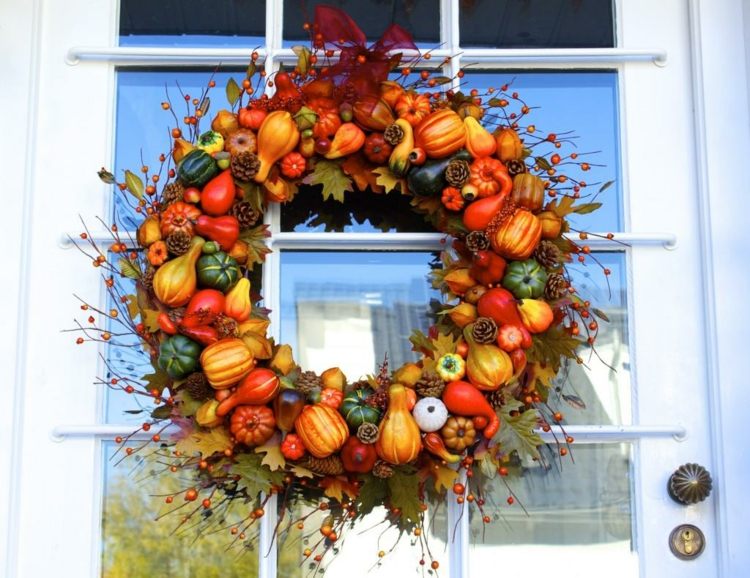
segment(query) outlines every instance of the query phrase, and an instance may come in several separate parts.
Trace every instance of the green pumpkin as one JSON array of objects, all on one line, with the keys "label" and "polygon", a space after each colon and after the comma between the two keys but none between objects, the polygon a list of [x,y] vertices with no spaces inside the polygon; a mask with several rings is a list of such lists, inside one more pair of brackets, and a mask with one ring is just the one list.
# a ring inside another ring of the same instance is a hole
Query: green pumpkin
[{"label": "green pumpkin", "polygon": [[535,259],[530,259],[523,261],[515,261],[508,264],[505,275],[502,280],[502,286],[508,290],[518,299],[522,299],[537,298],[543,295],[548,276],[547,273]]},{"label": "green pumpkin", "polygon": [[202,349],[199,344],[182,335],[175,335],[166,339],[160,346],[160,352],[158,360],[159,366],[166,371],[168,375],[174,379],[180,379],[187,376],[195,370],[198,363],[198,359]]},{"label": "green pumpkin", "polygon": [[358,389],[347,394],[344,398],[341,406],[339,410],[352,430],[355,431],[358,427],[364,423],[378,423],[381,413],[378,409],[366,404],[365,401],[369,394],[366,390]]},{"label": "green pumpkin", "polygon": [[198,281],[201,286],[216,289],[223,292],[227,291],[237,283],[240,277],[240,269],[237,261],[226,253],[221,250],[212,254],[204,255],[199,258],[196,267]]},{"label": "green pumpkin", "polygon": [[180,180],[188,187],[201,187],[205,184],[219,172],[218,166],[215,160],[206,152],[202,149],[196,148],[187,153],[178,164],[177,169],[177,173]]},{"label": "green pumpkin", "polygon": [[410,169],[407,176],[407,183],[409,191],[416,195],[425,196],[434,196],[439,195],[447,184],[444,175],[447,168],[451,161],[456,160],[472,161],[472,157],[468,152],[462,149],[452,156],[444,159],[429,160],[420,166],[415,166]]}]

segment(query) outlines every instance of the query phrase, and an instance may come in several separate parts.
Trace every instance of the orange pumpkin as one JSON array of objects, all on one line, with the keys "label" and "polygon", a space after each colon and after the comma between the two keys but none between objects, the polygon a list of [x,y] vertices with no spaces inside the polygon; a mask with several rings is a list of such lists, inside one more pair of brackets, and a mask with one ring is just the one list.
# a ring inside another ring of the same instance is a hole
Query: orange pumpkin
[{"label": "orange pumpkin", "polygon": [[504,169],[503,165],[499,160],[488,157],[483,157],[475,160],[470,166],[470,172],[469,183],[473,185],[477,188],[479,198],[482,198],[498,194],[501,189],[501,183],[495,179],[495,172]]},{"label": "orange pumpkin", "polygon": [[258,446],[263,444],[271,438],[275,431],[275,419],[272,410],[266,406],[248,405],[244,405],[236,408],[231,418],[230,427],[230,431],[237,441],[248,446]]},{"label": "orange pumpkin", "polygon": [[201,211],[194,205],[181,201],[177,201],[166,208],[161,216],[160,227],[162,237],[166,237],[175,232],[179,231],[183,231],[192,236],[194,228],[194,223],[201,214]]},{"label": "orange pumpkin", "polygon": [[200,359],[203,370],[211,386],[215,389],[226,389],[238,382],[250,372],[254,365],[254,360],[250,351],[240,338],[224,338],[210,345],[203,350]]},{"label": "orange pumpkin", "polygon": [[416,146],[422,148],[429,158],[445,158],[463,147],[466,141],[466,129],[460,115],[449,109],[444,109],[435,112],[423,119],[415,129],[414,134]]},{"label": "orange pumpkin", "polygon": [[512,215],[507,218],[497,227],[490,231],[490,241],[495,252],[506,259],[521,260],[529,258],[541,240],[542,226],[536,216],[526,209],[517,208]]},{"label": "orange pumpkin", "polygon": [[495,133],[495,137],[497,145],[497,156],[501,161],[505,162],[516,159],[521,159],[523,152],[523,145],[517,132],[510,128],[502,128]]},{"label": "orange pumpkin", "polygon": [[320,393],[320,403],[325,405],[334,409],[338,409],[341,405],[343,401],[343,391],[332,388],[323,388]]},{"label": "orange pumpkin", "polygon": [[326,138],[334,135],[341,125],[341,120],[338,107],[333,99],[320,97],[310,100],[306,105],[311,109],[319,116],[313,128],[313,135],[318,138]]},{"label": "orange pumpkin", "polygon": [[335,409],[322,404],[317,404],[310,406],[306,406],[295,420],[295,429],[306,449],[316,458],[324,458],[330,456],[341,448],[349,437],[349,429],[344,419]]},{"label": "orange pumpkin", "polygon": [[425,94],[419,94],[412,92],[407,92],[400,95],[396,101],[395,110],[398,117],[405,120],[415,128],[431,111],[429,99]]},{"label": "orange pumpkin", "polygon": [[527,173],[522,173],[517,175],[513,179],[513,188],[511,198],[515,203],[532,211],[537,211],[541,209],[543,205],[545,190],[544,181],[537,176]]}]

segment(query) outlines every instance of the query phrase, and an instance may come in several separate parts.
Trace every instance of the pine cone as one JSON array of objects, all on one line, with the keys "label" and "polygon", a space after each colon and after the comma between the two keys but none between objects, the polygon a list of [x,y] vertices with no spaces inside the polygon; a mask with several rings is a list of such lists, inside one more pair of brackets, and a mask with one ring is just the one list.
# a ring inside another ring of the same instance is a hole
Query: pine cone
[{"label": "pine cone", "polygon": [[189,375],[183,387],[185,388],[193,399],[197,401],[205,401],[214,396],[214,391],[208,382],[206,376],[201,372],[196,372]]},{"label": "pine cone", "polygon": [[384,140],[390,145],[395,146],[399,144],[402,140],[404,136],[404,132],[402,128],[395,124],[390,124],[385,130],[383,136]]},{"label": "pine cone", "polygon": [[421,378],[415,383],[415,389],[418,395],[422,397],[433,397],[440,398],[445,387],[445,382],[436,373],[430,372],[424,372]]},{"label": "pine cone", "polygon": [[153,281],[156,270],[155,268],[149,265],[146,270],[144,274],[141,278],[141,281],[145,289],[150,291],[153,287]]},{"label": "pine cone", "polygon": [[226,315],[222,314],[217,317],[213,324],[214,327],[217,331],[219,338],[222,339],[228,337],[239,337],[239,330],[237,321]]},{"label": "pine cone", "polygon": [[488,402],[493,408],[498,409],[502,407],[505,403],[505,397],[503,393],[499,390],[495,390],[487,394],[486,398]]},{"label": "pine cone", "polygon": [[466,237],[465,242],[466,246],[470,251],[475,252],[488,250],[490,246],[490,242],[484,231],[471,231]]},{"label": "pine cone", "polygon": [[239,201],[230,208],[229,214],[236,217],[241,229],[249,228],[255,225],[261,216],[259,212],[255,210],[249,202],[245,201]]},{"label": "pine cone", "polygon": [[394,473],[394,468],[388,463],[382,460],[377,460],[372,470],[372,474],[376,477],[385,479],[391,477]]},{"label": "pine cone", "polygon": [[339,475],[344,473],[343,463],[338,455],[334,454],[325,458],[316,458],[310,455],[299,462],[301,466],[308,469],[314,473],[322,475]]},{"label": "pine cone", "polygon": [[451,161],[450,161],[445,171],[445,181],[451,186],[460,189],[462,188],[469,178],[470,174],[470,167],[468,161],[456,159]]},{"label": "pine cone", "polygon": [[385,389],[379,389],[368,396],[365,400],[365,404],[378,409],[382,412],[386,412],[388,405],[388,391]]},{"label": "pine cone", "polygon": [[544,293],[546,299],[552,301],[559,299],[568,294],[568,289],[569,285],[568,282],[562,274],[552,273],[548,278],[545,286]]},{"label": "pine cone", "polygon": [[518,174],[521,174],[527,172],[527,168],[525,163],[522,160],[512,159],[505,163],[509,174],[512,178]]},{"label": "pine cone", "polygon": [[366,422],[362,424],[358,427],[356,435],[359,440],[363,443],[368,444],[372,444],[376,442],[378,438],[379,434],[379,427],[375,424]]},{"label": "pine cone", "polygon": [[186,310],[185,306],[172,309],[168,310],[167,314],[170,319],[173,323],[177,324],[181,323],[185,315]]},{"label": "pine cone", "polygon": [[166,185],[162,192],[161,205],[165,207],[175,202],[183,200],[184,186],[179,182],[175,181]]},{"label": "pine cone", "polygon": [[186,230],[179,229],[169,235],[166,240],[166,245],[169,252],[175,256],[180,256],[186,253],[191,245],[192,236]]},{"label": "pine cone", "polygon": [[547,269],[555,269],[559,267],[562,259],[562,251],[553,242],[546,240],[542,240],[532,256],[541,265]]},{"label": "pine cone", "polygon": [[232,156],[230,164],[230,168],[233,176],[240,181],[247,182],[251,181],[257,173],[260,167],[260,162],[256,154],[248,152],[242,152],[235,156]]},{"label": "pine cone", "polygon": [[486,317],[479,317],[475,322],[472,328],[472,337],[477,343],[484,344],[492,343],[497,339],[498,329],[496,322],[492,318]]},{"label": "pine cone", "polygon": [[306,396],[313,390],[321,387],[321,378],[313,371],[304,371],[299,376],[295,382],[296,388],[303,392]]}]

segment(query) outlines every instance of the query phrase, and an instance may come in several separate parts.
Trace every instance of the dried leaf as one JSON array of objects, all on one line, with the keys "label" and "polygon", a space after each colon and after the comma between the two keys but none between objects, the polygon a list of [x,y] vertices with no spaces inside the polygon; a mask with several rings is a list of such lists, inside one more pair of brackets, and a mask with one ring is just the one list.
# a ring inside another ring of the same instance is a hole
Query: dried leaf
[{"label": "dried leaf", "polygon": [[124,277],[132,279],[139,279],[142,274],[138,263],[124,257],[119,259],[118,263],[120,274]]},{"label": "dried leaf", "polygon": [[217,427],[206,431],[196,431],[192,432],[176,443],[175,450],[183,453],[188,456],[199,454],[203,457],[208,457],[216,453],[221,453],[225,450],[231,448],[233,444],[228,431],[221,427]]},{"label": "dried leaf", "polygon": [[343,163],[342,168],[345,173],[351,176],[356,186],[359,191],[366,191],[369,189],[376,193],[380,193],[384,192],[384,187],[378,184],[376,175],[374,174],[372,165],[367,162],[361,154],[350,155]]},{"label": "dried leaf", "polygon": [[345,494],[351,499],[356,499],[358,492],[357,486],[348,482],[346,477],[341,476],[339,477],[327,477],[319,482],[319,486],[324,489],[324,494],[329,497],[335,499],[342,503],[344,494]]},{"label": "dried leaf", "polygon": [[583,400],[579,397],[575,395],[569,394],[562,394],[561,396],[563,400],[567,403],[572,407],[579,410],[585,410],[587,406]]},{"label": "dried leaf", "polygon": [[537,156],[534,160],[537,165],[543,170],[547,171],[552,169],[552,166],[546,158],[541,156]]},{"label": "dried leaf", "polygon": [[126,170],[125,173],[125,182],[127,190],[135,197],[139,200],[142,200],[144,197],[144,184],[141,178],[133,172]]},{"label": "dried leaf", "polygon": [[602,206],[602,203],[596,202],[592,203],[588,203],[580,205],[575,206],[573,212],[579,214],[583,215],[584,214],[588,214],[598,209]]},{"label": "dried leaf", "polygon": [[204,402],[194,399],[186,389],[182,389],[175,395],[175,399],[179,404],[179,414],[184,417],[190,417],[195,415]]},{"label": "dried leaf", "polygon": [[156,389],[161,393],[170,383],[170,379],[168,374],[160,368],[155,368],[154,373],[146,374],[141,378],[145,388],[149,391]]},{"label": "dried leaf", "polygon": [[346,175],[341,167],[341,163],[328,160],[319,160],[315,165],[312,173],[311,173],[304,178],[303,183],[313,185],[323,185],[322,191],[323,199],[326,200],[331,197],[337,201],[344,203],[345,192],[352,192],[352,181]]},{"label": "dried leaf", "polygon": [[399,178],[390,171],[389,168],[384,166],[376,168],[372,172],[378,175],[376,179],[376,183],[384,188],[386,194],[395,190],[399,190],[405,194],[408,190],[405,179]]},{"label": "dried leaf", "polygon": [[408,522],[413,524],[418,523],[421,511],[419,505],[419,477],[411,473],[404,473],[396,470],[393,475],[388,479],[387,483],[389,491],[391,507],[401,509],[401,514],[399,518],[399,524],[402,528],[409,525]]},{"label": "dried leaf", "polygon": [[412,351],[417,352],[429,357],[433,356],[435,350],[435,346],[430,338],[421,331],[416,329],[412,331],[409,341],[412,343]]},{"label": "dried leaf", "polygon": [[527,352],[527,357],[530,362],[539,362],[549,366],[556,371],[559,369],[561,357],[571,358],[575,359],[577,357],[575,351],[582,343],[580,340],[570,335],[558,326],[549,330],[544,333],[533,336],[532,346]]},{"label": "dried leaf", "polygon": [[614,180],[611,180],[606,182],[599,188],[598,194],[606,190],[611,187],[614,183],[615,182]]},{"label": "dried leaf", "polygon": [[233,78],[229,78],[226,85],[226,96],[230,107],[234,107],[239,99],[242,92],[241,88]]},{"label": "dried leaf", "polygon": [[601,310],[597,308],[593,308],[592,310],[593,314],[602,320],[606,322],[610,322],[610,320],[606,314]]},{"label": "dried leaf", "polygon": [[265,196],[262,187],[258,184],[254,182],[236,182],[236,186],[240,188],[243,192],[243,200],[248,202],[255,211],[262,214],[264,211]]},{"label": "dried leaf", "polygon": [[565,217],[574,211],[574,204],[575,200],[570,196],[561,196],[549,203],[547,209],[553,212],[561,218]]},{"label": "dried leaf", "polygon": [[306,75],[310,68],[310,64],[311,51],[307,47],[298,45],[292,47],[292,51],[298,56],[297,67],[299,72],[302,76]]},{"label": "dried leaf", "polygon": [[263,224],[242,232],[239,238],[243,241],[248,244],[248,265],[255,263],[262,263],[265,259],[265,255],[269,254],[271,250],[266,244],[265,240],[271,236],[269,229],[269,225]]},{"label": "dried leaf", "polygon": [[254,496],[262,492],[268,493],[273,485],[279,485],[283,482],[284,472],[280,470],[272,471],[268,468],[262,465],[262,457],[258,454],[245,453],[237,455],[231,469],[231,474],[240,476],[242,486],[246,488],[248,495]]},{"label": "dried leaf", "polygon": [[537,410],[529,410],[514,416],[510,416],[510,411],[504,406],[501,411],[501,426],[497,435],[493,438],[493,442],[499,444],[501,451],[507,454],[513,451],[517,451],[521,458],[539,458],[538,447],[544,443],[541,437],[535,431],[539,416]]},{"label": "dried leaf", "polygon": [[149,309],[143,309],[140,311],[141,315],[141,319],[145,326],[146,330],[150,333],[154,333],[160,330],[160,327],[158,323],[158,318],[160,314],[159,310]]},{"label": "dried leaf", "polygon": [[305,477],[306,478],[314,478],[314,473],[308,469],[296,464],[291,464],[291,470],[297,478],[301,478]]},{"label": "dried leaf", "polygon": [[436,468],[431,468],[430,474],[434,477],[434,486],[436,491],[441,492],[445,489],[449,491],[451,490],[459,474],[454,470],[446,466],[440,465]]},{"label": "dried leaf", "polygon": [[453,335],[447,334],[439,333],[437,337],[431,341],[433,342],[435,354],[434,352],[435,360],[446,354],[455,353],[458,341]]},{"label": "dried leaf", "polygon": [[124,296],[127,301],[127,308],[130,319],[133,320],[139,315],[140,311],[136,296],[137,295],[129,294]]},{"label": "dried leaf", "polygon": [[116,181],[114,175],[109,171],[103,167],[97,172],[98,177],[106,184],[115,184]]},{"label": "dried leaf", "polygon": [[281,438],[280,434],[276,433],[264,444],[255,448],[255,453],[261,454],[265,454],[261,462],[262,465],[266,466],[272,471],[283,469],[286,465],[286,461],[280,450]]}]

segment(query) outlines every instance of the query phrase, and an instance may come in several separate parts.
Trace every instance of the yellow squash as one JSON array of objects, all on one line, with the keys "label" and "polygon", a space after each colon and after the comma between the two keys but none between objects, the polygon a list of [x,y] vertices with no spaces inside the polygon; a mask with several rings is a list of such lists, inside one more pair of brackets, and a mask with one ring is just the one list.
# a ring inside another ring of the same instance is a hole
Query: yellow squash
[{"label": "yellow squash", "polygon": [[300,135],[296,124],[289,112],[279,110],[268,114],[261,125],[257,136],[258,156],[260,163],[260,169],[253,179],[258,183],[264,183],[274,163],[296,148]]},{"label": "yellow squash", "polygon": [[215,389],[227,389],[245,377],[254,367],[254,357],[243,341],[238,338],[224,338],[210,345],[203,350],[200,359],[202,368],[211,386]]},{"label": "yellow squash", "polygon": [[153,289],[158,301],[170,307],[178,307],[186,305],[196,290],[197,285],[196,264],[200,256],[205,240],[200,237],[193,237],[188,252],[181,256],[167,262],[156,270],[153,281]]},{"label": "yellow squash", "polygon": [[407,388],[400,384],[393,384],[389,390],[389,402],[388,409],[380,425],[380,434],[376,444],[376,452],[381,459],[396,465],[405,464],[416,459],[422,447],[420,430],[408,407],[408,395]]}]

